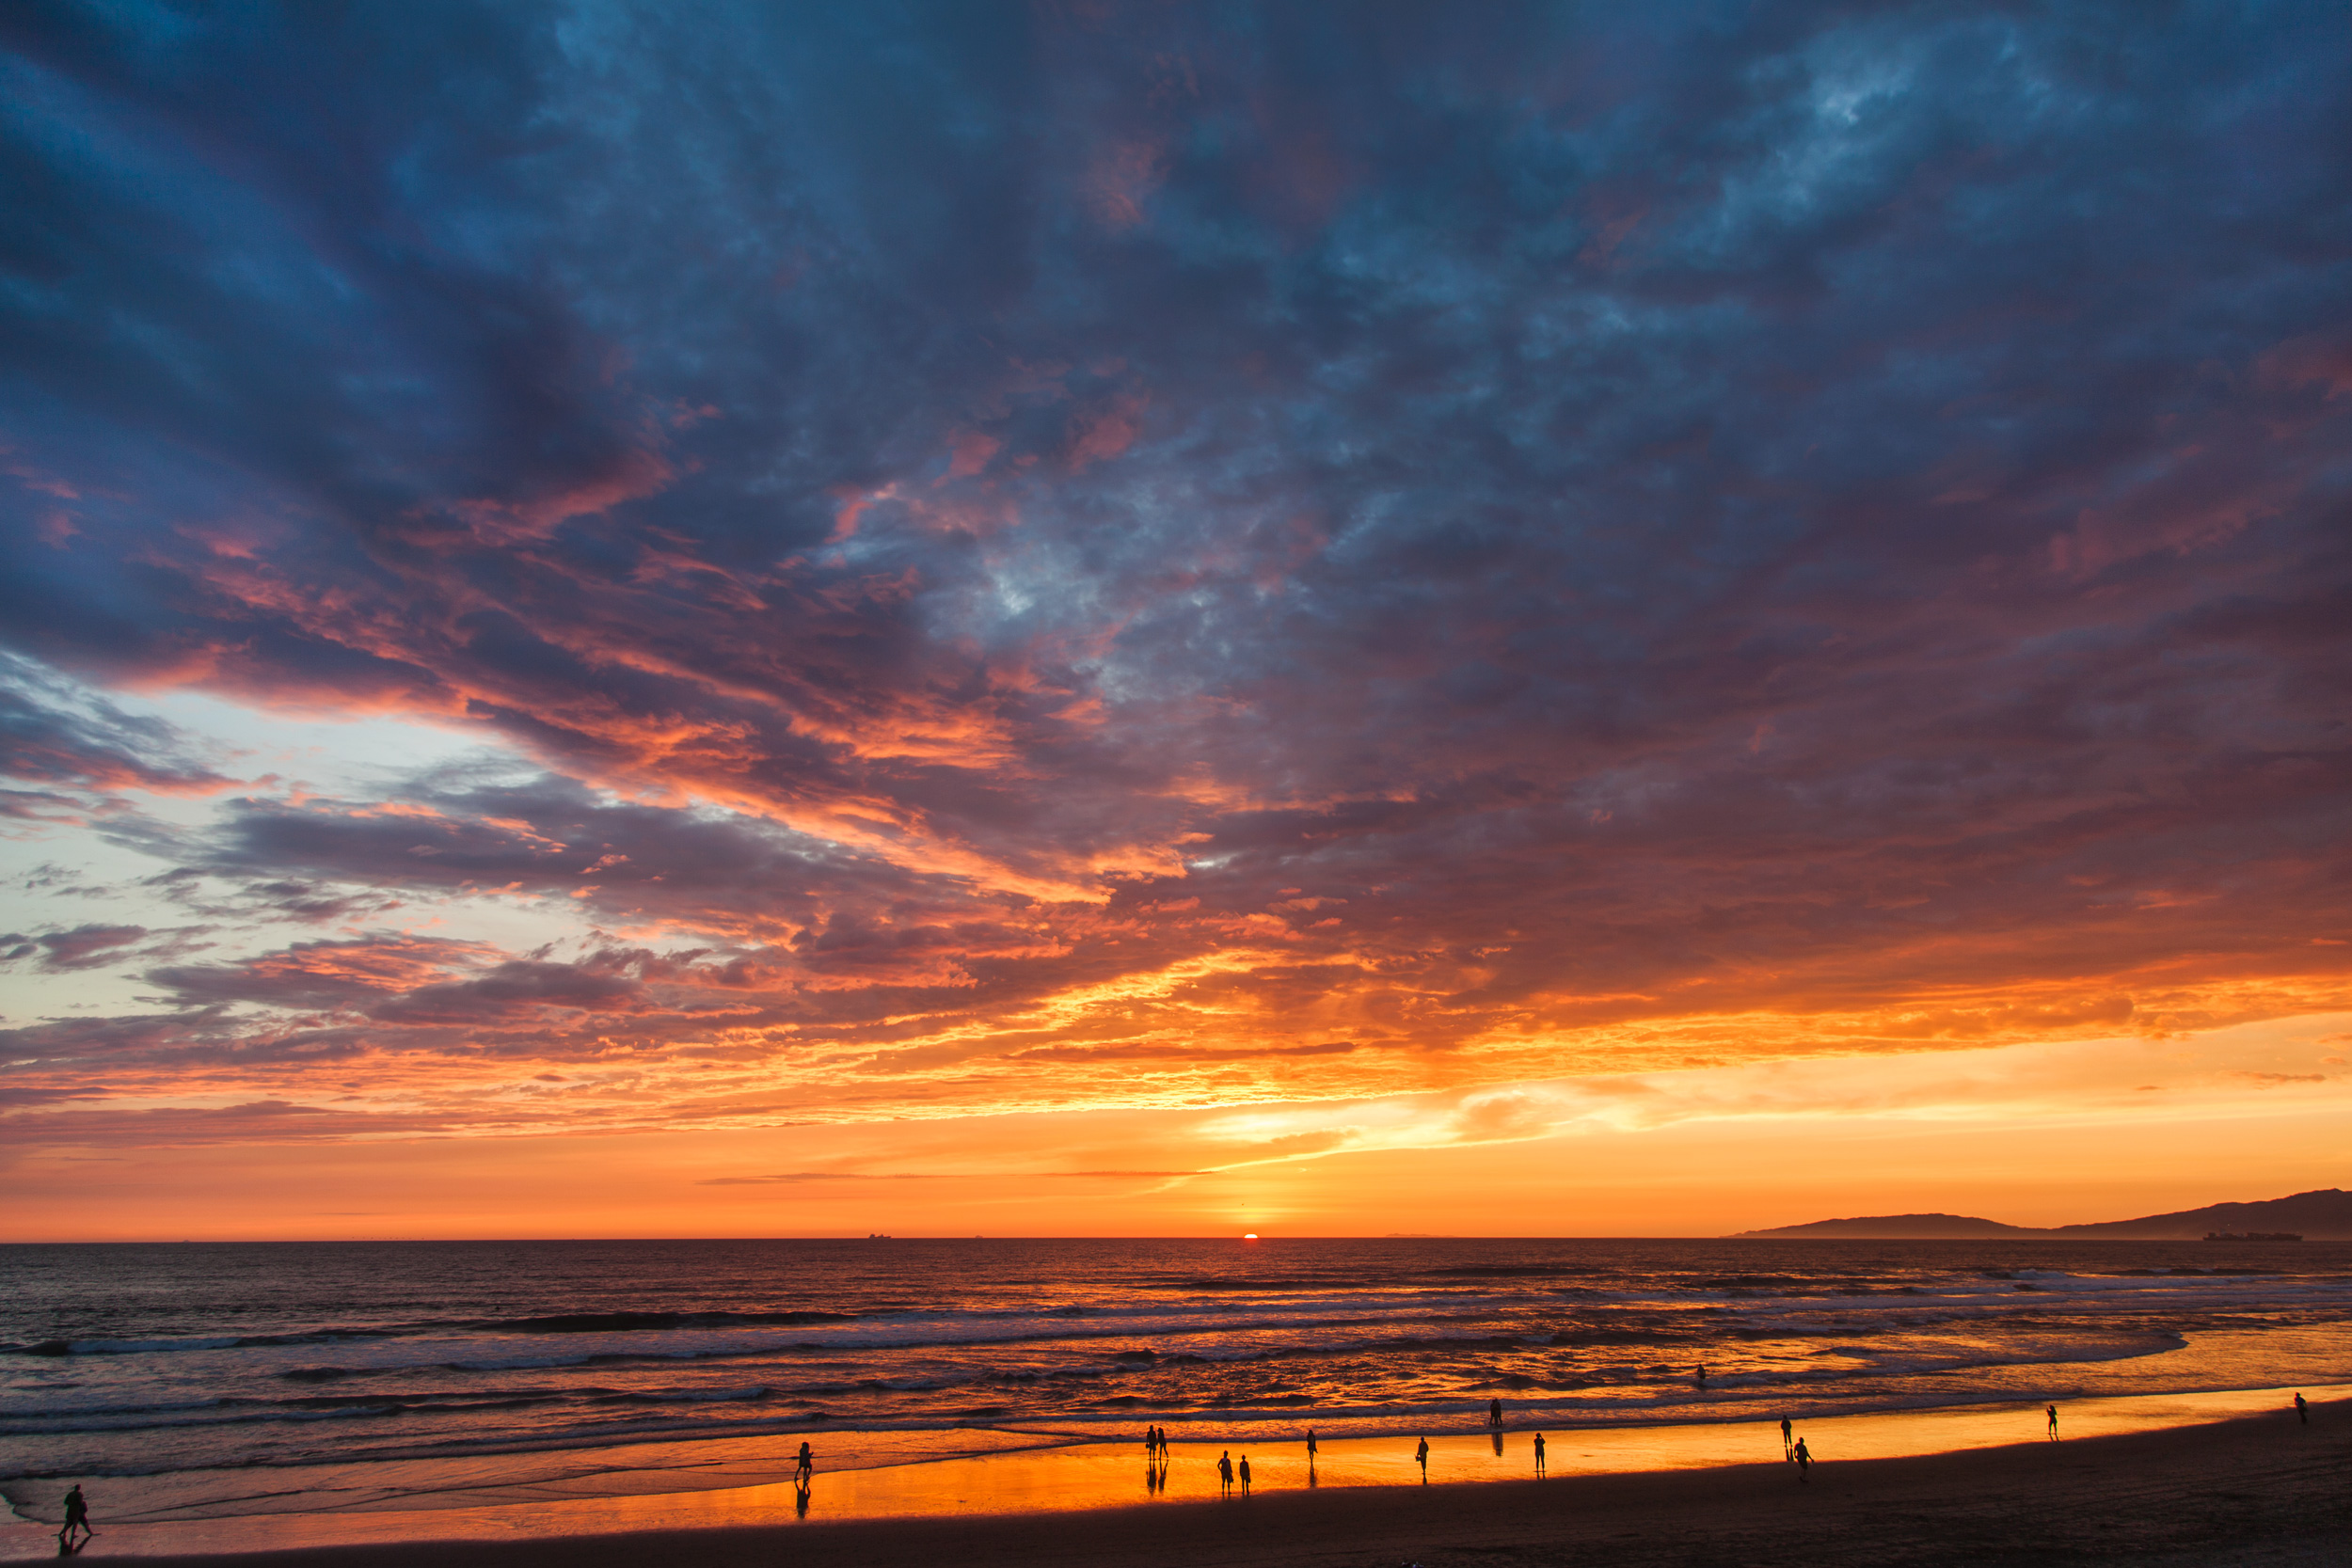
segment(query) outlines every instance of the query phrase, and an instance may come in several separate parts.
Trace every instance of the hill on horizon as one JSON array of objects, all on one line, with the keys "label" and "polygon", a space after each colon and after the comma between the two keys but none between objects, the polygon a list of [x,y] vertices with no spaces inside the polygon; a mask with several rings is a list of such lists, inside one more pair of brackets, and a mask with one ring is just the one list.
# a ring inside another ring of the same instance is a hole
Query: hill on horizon
[{"label": "hill on horizon", "polygon": [[2332,1187],[2270,1200],[2221,1203],[2192,1210],[2124,1220],[2081,1223],[2054,1227],[2024,1227],[1984,1218],[1936,1212],[1840,1218],[1737,1233],[1735,1238],[1843,1237],[1856,1239],[1906,1240],[1995,1238],[2197,1240],[2211,1232],[2295,1232],[2310,1240],[2352,1240],[2352,1194]]}]

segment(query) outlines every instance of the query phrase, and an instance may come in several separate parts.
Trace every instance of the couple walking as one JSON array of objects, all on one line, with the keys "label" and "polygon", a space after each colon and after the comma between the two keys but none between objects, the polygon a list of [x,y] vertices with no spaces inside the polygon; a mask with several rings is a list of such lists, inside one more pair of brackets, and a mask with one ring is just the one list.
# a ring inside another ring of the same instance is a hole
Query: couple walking
[{"label": "couple walking", "polygon": [[1792,1421],[1784,1416],[1779,1424],[1783,1438],[1785,1458],[1798,1466],[1801,1481],[1809,1481],[1809,1471],[1812,1456],[1804,1439],[1794,1436]]},{"label": "couple walking", "polygon": [[66,1495],[63,1500],[64,1519],[62,1529],[58,1532],[59,1555],[69,1556],[76,1554],[94,1533],[88,1525],[87,1504],[78,1482]]}]

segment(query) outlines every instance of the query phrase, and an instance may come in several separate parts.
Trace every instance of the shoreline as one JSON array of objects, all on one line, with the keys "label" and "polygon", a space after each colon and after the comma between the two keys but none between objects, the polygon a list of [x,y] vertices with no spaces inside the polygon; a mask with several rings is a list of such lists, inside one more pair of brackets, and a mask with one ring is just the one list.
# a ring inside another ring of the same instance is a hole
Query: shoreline
[{"label": "shoreline", "polygon": [[[981,1528],[1041,1537],[1106,1528],[1082,1522],[1099,1515],[1220,1508],[1213,1466],[1222,1448],[1251,1457],[1257,1481],[1249,1508],[1393,1507],[1382,1497],[1500,1497],[1524,1487],[1687,1487],[1693,1507],[1718,1483],[1760,1473],[1789,1483],[1774,1426],[1740,1423],[1552,1431],[1547,1481],[1532,1482],[1532,1432],[1432,1437],[1429,1487],[1421,1485],[1407,1438],[1327,1439],[1311,1480],[1300,1446],[1178,1442],[1161,1482],[1148,1482],[1139,1444],[1066,1443],[838,1471],[819,1468],[805,1513],[792,1486],[772,1481],[699,1490],[567,1495],[551,1486],[487,1504],[267,1512],[268,1494],[218,1498],[224,1512],[158,1522],[110,1523],[108,1490],[92,1487],[98,1555],[155,1560],[375,1561],[419,1548],[530,1554],[544,1546],[597,1555],[630,1541],[711,1540],[745,1533],[769,1541],[788,1530],[795,1553],[804,1539],[839,1531]],[[1816,1481],[1883,1465],[1972,1465],[2002,1453],[2075,1456],[2121,1442],[2197,1434],[2230,1428],[2294,1424],[2286,1389],[2073,1400],[2060,1407],[2061,1444],[2046,1442],[2040,1404],[1973,1405],[1803,1419],[1797,1430],[1818,1459]],[[0,1560],[55,1557],[54,1524],[21,1522],[5,1527]],[[2352,1386],[2307,1387],[2318,1430],[2352,1429]],[[1445,1503],[1442,1511],[1476,1513],[1482,1505]]]},{"label": "shoreline", "polygon": [[[1702,1470],[1586,1475],[1500,1483],[1276,1492],[1228,1502],[1214,1498],[1035,1514],[755,1525],[582,1537],[434,1543],[436,1568],[770,1568],[784,1556],[801,1568],[921,1568],[1116,1562],[1122,1568],[1198,1568],[1198,1564],[1413,1563],[1427,1568],[1538,1568],[1597,1557],[1625,1568],[1706,1563],[1919,1568],[2103,1560],[2169,1568],[2301,1568],[2339,1561],[2352,1513],[2341,1479],[2352,1458],[2352,1401],[2314,1402],[2309,1427],[2284,1410],[2209,1424],[1930,1455],[1823,1463],[1803,1482],[1779,1460]],[[419,1560],[420,1543],[388,1544],[146,1559],[152,1568],[396,1568]]]}]

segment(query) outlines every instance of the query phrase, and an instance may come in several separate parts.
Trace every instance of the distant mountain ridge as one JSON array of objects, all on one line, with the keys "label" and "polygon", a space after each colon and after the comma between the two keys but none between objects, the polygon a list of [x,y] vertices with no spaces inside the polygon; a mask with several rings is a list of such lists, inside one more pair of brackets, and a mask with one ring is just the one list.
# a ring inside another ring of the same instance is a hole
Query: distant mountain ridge
[{"label": "distant mountain ridge", "polygon": [[2198,1240],[2209,1233],[2293,1232],[2311,1240],[2352,1240],[2352,1194],[2340,1189],[2323,1189],[2256,1202],[2220,1203],[2188,1211],[2125,1220],[2077,1224],[2055,1227],[2024,1227],[1982,1218],[1944,1213],[1920,1213],[1823,1220],[1801,1225],[1737,1233],[1738,1237],[1909,1240],[1996,1238]]}]

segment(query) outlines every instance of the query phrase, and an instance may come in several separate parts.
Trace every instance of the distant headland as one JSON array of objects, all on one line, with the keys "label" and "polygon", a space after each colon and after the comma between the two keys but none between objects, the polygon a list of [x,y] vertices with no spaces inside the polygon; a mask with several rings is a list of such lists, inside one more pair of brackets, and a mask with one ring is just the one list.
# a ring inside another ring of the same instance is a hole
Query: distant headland
[{"label": "distant headland", "polygon": [[2001,1238],[2036,1239],[2214,1240],[2217,1241],[2352,1240],[2352,1193],[2326,1188],[2258,1202],[2217,1204],[2184,1212],[2131,1219],[2045,1227],[2017,1227],[1984,1218],[1940,1213],[1918,1213],[1821,1220],[1806,1224],[1737,1233],[1739,1237],[1912,1240]]}]

